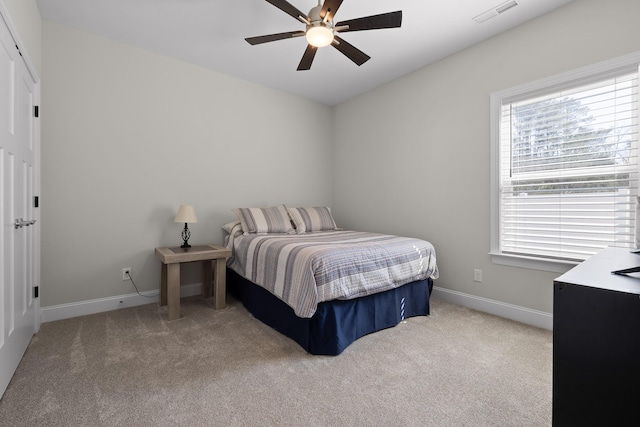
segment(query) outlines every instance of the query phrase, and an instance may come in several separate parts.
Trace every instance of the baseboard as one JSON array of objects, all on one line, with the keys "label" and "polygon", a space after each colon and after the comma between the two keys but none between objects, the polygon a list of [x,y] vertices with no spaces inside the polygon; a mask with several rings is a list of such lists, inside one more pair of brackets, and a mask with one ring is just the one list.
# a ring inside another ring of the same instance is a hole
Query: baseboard
[{"label": "baseboard", "polygon": [[534,326],[549,330],[553,330],[553,317],[552,313],[548,313],[506,303],[467,294],[434,286],[433,291],[433,296],[446,302],[467,307]]},{"label": "baseboard", "polygon": [[[433,296],[449,303],[460,305],[541,328],[552,330],[553,322],[552,314],[471,295],[434,286],[433,291]],[[59,305],[43,307],[41,311],[41,319],[42,323],[65,319],[152,303],[157,303],[159,299],[159,290],[142,292],[142,296],[136,293]],[[201,283],[181,286],[181,297],[198,295],[201,291]]]},{"label": "baseboard", "polygon": [[[143,291],[140,295],[136,293],[64,304],[52,306],[43,307],[41,311],[41,323],[49,322],[76,317],[93,314],[125,308],[159,302],[159,290]],[[181,297],[199,295],[201,291],[201,283],[182,285],[180,289]]]}]

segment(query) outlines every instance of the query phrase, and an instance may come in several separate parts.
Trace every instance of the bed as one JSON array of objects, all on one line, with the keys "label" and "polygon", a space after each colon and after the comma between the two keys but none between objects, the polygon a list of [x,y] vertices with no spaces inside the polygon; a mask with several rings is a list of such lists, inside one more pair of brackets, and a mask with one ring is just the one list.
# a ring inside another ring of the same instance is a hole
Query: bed
[{"label": "bed", "polygon": [[336,227],[327,207],[301,208],[289,208],[279,206],[270,208],[243,208],[233,209],[239,219],[222,227],[228,232],[226,245],[233,252],[228,261],[227,288],[258,319],[294,340],[309,353],[320,355],[338,355],[355,340],[370,333],[391,327],[410,317],[429,314],[429,299],[434,281],[438,276],[434,247],[429,242],[420,239],[340,229]]}]

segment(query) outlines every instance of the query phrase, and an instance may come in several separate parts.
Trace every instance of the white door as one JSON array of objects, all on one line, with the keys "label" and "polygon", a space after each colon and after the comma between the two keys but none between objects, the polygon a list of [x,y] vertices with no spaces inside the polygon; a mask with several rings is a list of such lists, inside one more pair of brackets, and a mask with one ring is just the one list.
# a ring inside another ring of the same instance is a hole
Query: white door
[{"label": "white door", "polygon": [[39,223],[29,224],[36,219],[37,211],[34,206],[34,193],[38,184],[39,171],[37,167],[38,131],[34,110],[38,87],[34,82],[1,15],[0,16],[0,225],[0,397],[2,396],[40,322],[35,318],[40,309],[33,293],[39,276],[38,248],[39,244]]}]

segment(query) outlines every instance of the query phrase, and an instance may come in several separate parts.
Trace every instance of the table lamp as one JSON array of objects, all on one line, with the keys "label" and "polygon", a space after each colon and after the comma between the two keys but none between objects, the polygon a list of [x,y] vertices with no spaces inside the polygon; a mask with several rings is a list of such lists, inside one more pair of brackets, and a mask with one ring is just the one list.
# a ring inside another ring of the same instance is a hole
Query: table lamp
[{"label": "table lamp", "polygon": [[191,246],[188,242],[190,236],[190,232],[188,228],[188,223],[196,223],[198,222],[196,214],[194,209],[192,205],[180,205],[178,212],[175,218],[174,222],[184,222],[184,228],[181,235],[184,242],[180,247],[183,248],[190,248]]}]

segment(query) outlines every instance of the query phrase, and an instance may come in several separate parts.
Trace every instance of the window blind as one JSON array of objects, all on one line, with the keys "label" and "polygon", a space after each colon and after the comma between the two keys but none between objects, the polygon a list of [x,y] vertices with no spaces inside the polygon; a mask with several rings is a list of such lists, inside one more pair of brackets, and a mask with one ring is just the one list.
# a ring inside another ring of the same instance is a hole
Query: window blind
[{"label": "window blind", "polygon": [[500,244],[502,252],[523,255],[566,260],[583,260],[607,246],[633,247],[635,243],[636,198],[638,194],[638,68],[611,76],[567,86],[549,93],[531,95],[505,101],[501,105],[500,130]]}]

